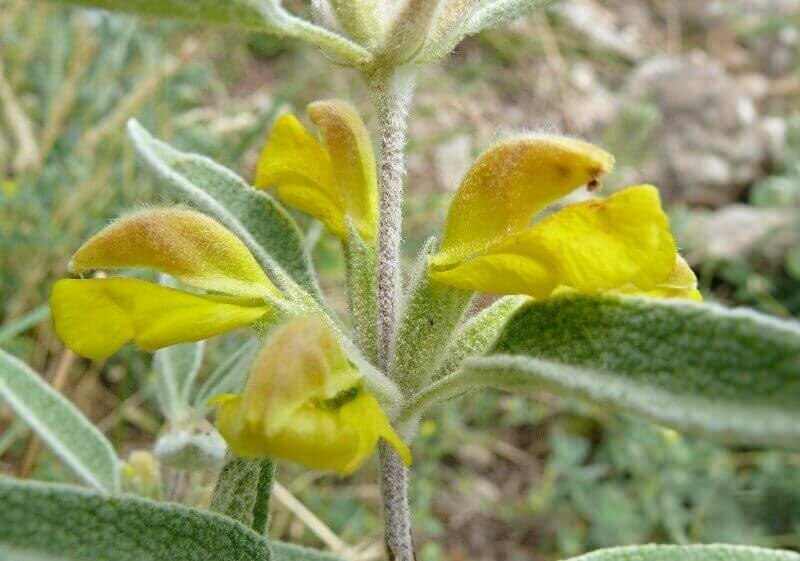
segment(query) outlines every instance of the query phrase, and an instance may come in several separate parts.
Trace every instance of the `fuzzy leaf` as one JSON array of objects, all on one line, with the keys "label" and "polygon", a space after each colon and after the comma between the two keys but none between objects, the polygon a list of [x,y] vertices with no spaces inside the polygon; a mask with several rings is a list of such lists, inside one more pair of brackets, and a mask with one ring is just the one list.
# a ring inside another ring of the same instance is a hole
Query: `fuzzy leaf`
[{"label": "fuzzy leaf", "polygon": [[486,29],[497,27],[504,24],[512,21],[535,9],[543,7],[553,0],[489,0],[471,15],[469,22],[466,29],[466,35],[472,35]]},{"label": "fuzzy leaf", "polygon": [[467,26],[473,13],[481,6],[482,0],[441,0],[441,5],[438,16],[429,31],[424,45],[418,56],[418,62],[433,62],[451,52],[464,37]]},{"label": "fuzzy leaf", "polygon": [[383,60],[389,66],[399,66],[414,58],[423,46],[424,42],[432,24],[436,19],[440,8],[438,0],[402,0],[394,3],[394,11],[383,34],[383,39],[377,48],[378,58]]},{"label": "fuzzy leaf", "polygon": [[[119,461],[112,446],[102,433],[78,410],[67,399],[44,382],[38,374],[20,360],[0,350],[0,396],[31,429],[81,480],[105,493],[117,493],[120,487]],[[0,511],[9,508],[5,505]]]},{"label": "fuzzy leaf", "polygon": [[369,47],[374,47],[376,40],[382,33],[382,20],[379,14],[382,6],[379,0],[332,0],[331,4],[335,12],[338,21],[342,26],[347,34],[360,44]]},{"label": "fuzzy leaf", "polygon": [[204,381],[198,389],[193,401],[198,410],[207,409],[209,400],[215,396],[226,393],[240,393],[245,385],[251,364],[259,347],[259,341],[254,338],[249,338],[233,353],[224,360]]},{"label": "fuzzy leaf", "polygon": [[713,544],[715,545],[692,545],[688,546],[666,545],[651,545],[619,547],[599,550],[568,560],[569,561],[800,561],[800,555],[794,552],[736,545]]},{"label": "fuzzy leaf", "polygon": [[343,241],[346,270],[346,289],[349,308],[352,320],[354,337],[357,345],[366,358],[373,363],[377,357],[377,319],[376,248],[364,242],[351,223],[348,223],[348,239]]},{"label": "fuzzy leaf", "polygon": [[545,6],[553,0],[445,0],[445,8],[443,16],[450,16],[445,18],[446,23],[438,25],[429,36],[425,46],[419,56],[419,62],[432,62],[440,59],[448,54],[467,36],[475,34],[487,29],[499,26],[512,21],[535,9]]},{"label": "fuzzy leaf", "polygon": [[243,458],[233,458],[222,469],[211,499],[211,510],[224,514],[252,528],[258,533],[263,535],[267,529],[269,505],[276,469],[276,463],[268,460],[258,460]]},{"label": "fuzzy leaf", "polygon": [[269,544],[255,533],[227,517],[174,504],[159,503],[131,496],[104,497],[71,486],[51,485],[0,479],[0,558],[9,558],[1,553],[8,552],[11,559],[23,561],[265,561],[270,559]]},{"label": "fuzzy leaf", "polygon": [[468,357],[484,353],[496,339],[510,316],[516,310],[529,298],[525,296],[506,296],[499,299],[467,320],[454,335],[445,352],[445,359],[433,379],[437,380],[454,372],[463,362]]},{"label": "fuzzy leaf", "polygon": [[314,277],[310,258],[304,247],[303,236],[298,226],[280,204],[266,194],[251,188],[246,182],[231,171],[203,156],[181,152],[154,138],[135,119],[128,122],[128,133],[137,151],[156,176],[178,196],[191,202],[194,206],[216,218],[241,239],[261,264],[285,292],[287,287],[281,285],[281,278],[287,274],[298,284],[314,295],[319,297],[319,289]]},{"label": "fuzzy leaf", "polygon": [[186,19],[218,24],[242,26],[258,30],[264,30],[265,26],[262,15],[255,3],[248,0],[197,0],[193,1],[181,0],[60,0],[65,3],[109,10],[131,12],[145,15]]},{"label": "fuzzy leaf", "polygon": [[107,497],[73,486],[18,481],[0,477],[0,559],[18,561],[314,561],[337,561],[336,557],[312,550],[278,542],[271,543],[240,523],[220,514],[200,510],[173,503],[161,503],[133,496]]},{"label": "fuzzy leaf", "polygon": [[292,544],[279,542],[272,542],[273,559],[276,561],[338,561],[341,559],[333,555],[308,548]]},{"label": "fuzzy leaf", "polygon": [[42,321],[50,315],[50,309],[48,305],[44,304],[26,314],[22,317],[12,321],[0,329],[0,345],[11,340]]},{"label": "fuzzy leaf", "polygon": [[172,421],[180,420],[189,410],[191,393],[194,382],[200,370],[202,363],[204,343],[200,341],[175,345],[158,350],[153,354],[153,366],[156,382],[156,391],[161,411],[166,418]]},{"label": "fuzzy leaf", "polygon": [[407,301],[402,312],[391,370],[392,377],[406,394],[415,392],[431,379],[444,358],[444,351],[472,299],[473,293],[432,282],[429,273],[428,260],[435,247],[434,241],[430,240],[419,255],[411,283]]},{"label": "fuzzy leaf", "polygon": [[101,9],[135,13],[147,16],[176,18],[210,24],[233,26],[297,38],[322,48],[345,63],[356,65],[368,62],[370,58],[369,52],[361,46],[342,36],[295,16],[283,8],[280,0],[51,0],[49,1]]},{"label": "fuzzy leaf", "polygon": [[691,302],[613,297],[574,296],[525,305],[514,314],[488,355],[467,360],[459,371],[436,382],[415,398],[411,408],[464,393],[471,387],[486,386],[505,388],[539,387],[632,411],[669,426],[743,444],[774,444],[797,448],[800,443],[800,329],[797,323],[781,321],[747,310],[729,310],[718,306]]}]

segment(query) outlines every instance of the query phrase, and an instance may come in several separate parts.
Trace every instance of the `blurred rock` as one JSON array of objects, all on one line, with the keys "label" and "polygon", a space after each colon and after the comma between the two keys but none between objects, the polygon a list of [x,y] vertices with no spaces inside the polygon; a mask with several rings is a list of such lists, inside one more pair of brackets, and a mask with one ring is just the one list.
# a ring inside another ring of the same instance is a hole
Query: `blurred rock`
[{"label": "blurred rock", "polygon": [[[798,60],[798,44],[800,40],[800,32],[795,26],[787,25],[778,30],[777,33],[760,34],[749,41],[752,50],[759,63],[759,67],[772,77],[780,77],[792,73],[797,66]],[[795,8],[800,10],[800,6]]]},{"label": "blurred rock", "polygon": [[439,145],[434,149],[434,168],[437,182],[440,188],[447,191],[455,191],[458,187],[472,160],[472,137],[467,134],[459,134]]},{"label": "blurred rock", "polygon": [[[618,111],[633,106],[651,103],[657,106],[661,114],[660,124],[649,140],[655,148],[656,155],[638,169],[638,180],[657,183],[666,189],[666,198],[673,202],[683,202],[718,207],[735,201],[752,181],[764,175],[764,170],[773,162],[777,148],[782,145],[781,127],[760,115],[754,101],[719,62],[698,51],[682,57],[660,56],[647,61],[634,71],[627,81],[618,102]],[[749,75],[751,91],[758,88],[757,79]]]},{"label": "blurred rock", "polygon": [[613,11],[592,0],[571,0],[557,4],[554,8],[555,12],[563,19],[566,25],[585,37],[591,45],[596,48],[610,52],[626,60],[633,61],[640,59],[643,54],[639,41],[639,34],[635,27],[626,25]]},{"label": "blurred rock", "polygon": [[584,134],[597,129],[602,125],[610,122],[614,118],[616,107],[614,94],[598,80],[594,68],[588,63],[576,63],[570,72],[569,78],[573,93],[564,100],[564,111],[572,130]]},{"label": "blurred rock", "polygon": [[732,259],[743,258],[754,253],[779,259],[789,249],[785,245],[794,243],[794,237],[782,235],[781,230],[797,221],[793,211],[780,209],[763,209],[741,204],[734,204],[715,211],[688,211],[675,220],[677,237],[690,262],[698,263],[708,259]]}]

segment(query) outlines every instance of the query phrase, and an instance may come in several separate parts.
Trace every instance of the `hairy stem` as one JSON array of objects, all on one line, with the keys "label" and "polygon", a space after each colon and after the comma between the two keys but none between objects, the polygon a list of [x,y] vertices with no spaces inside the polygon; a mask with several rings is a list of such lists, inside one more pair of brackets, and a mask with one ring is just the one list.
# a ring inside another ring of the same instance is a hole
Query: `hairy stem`
[{"label": "hairy stem", "polygon": [[413,87],[413,75],[394,73],[378,73],[371,78],[370,87],[373,103],[377,109],[380,141],[380,153],[378,180],[380,200],[379,218],[377,272],[378,308],[378,367],[387,374],[397,327],[397,312],[400,288],[400,246],[402,229],[403,178],[405,172],[404,159],[404,150],[406,139],[406,123]]},{"label": "hairy stem", "polygon": [[411,518],[408,497],[408,471],[395,450],[390,446],[382,442],[379,448],[379,469],[380,487],[383,504],[384,530],[384,537],[387,554],[390,561],[415,561],[416,557],[414,552],[411,528]]},{"label": "hairy stem", "polygon": [[[373,103],[377,110],[380,142],[380,155],[378,178],[380,198],[377,267],[377,312],[378,318],[377,367],[388,375],[394,342],[397,330],[398,305],[400,289],[400,248],[402,229],[403,178],[405,172],[404,153],[406,138],[406,123],[413,90],[414,76],[393,71],[379,72],[370,77],[370,89]],[[411,521],[407,490],[408,484],[408,472],[395,451],[390,446],[382,445],[379,454],[380,470],[380,483],[383,499],[384,531],[386,548],[390,561],[414,561],[415,557],[411,534]]]}]

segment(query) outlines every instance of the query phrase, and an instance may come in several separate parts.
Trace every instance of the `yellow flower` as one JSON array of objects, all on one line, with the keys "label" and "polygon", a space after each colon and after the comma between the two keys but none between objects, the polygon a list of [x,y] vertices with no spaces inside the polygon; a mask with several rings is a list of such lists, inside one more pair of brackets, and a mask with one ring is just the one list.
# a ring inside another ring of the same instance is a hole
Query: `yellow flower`
[{"label": "yellow flower", "polygon": [[351,219],[357,232],[366,241],[374,241],[377,225],[377,188],[375,163],[369,134],[363,122],[353,107],[344,101],[329,100],[311,103],[307,109],[309,116],[321,133],[324,144],[307,132],[297,118],[290,114],[283,115],[276,122],[260,157],[256,171],[255,184],[257,188],[266,189],[274,188],[285,203],[317,218],[342,239],[347,239],[347,218]]},{"label": "yellow flower", "polygon": [[376,447],[381,437],[396,449],[406,464],[411,465],[410,450],[393,429],[380,405],[361,383],[361,376],[347,359],[336,338],[321,319],[308,316],[296,318],[273,332],[254,362],[245,393],[217,396],[212,402],[220,405],[217,415],[217,427],[234,454],[254,458],[267,457],[285,459],[317,469],[325,469],[347,474],[357,469]]},{"label": "yellow flower", "polygon": [[63,279],[54,284],[51,297],[51,309],[56,331],[66,346],[82,356],[104,359],[132,340],[148,352],[178,343],[204,339],[255,322],[268,320],[275,314],[275,305],[283,298],[241,241],[214,219],[197,212],[183,209],[169,208],[144,210],[118,220],[88,240],[74,255],[69,265],[70,272],[79,275],[98,269],[142,268],[170,274],[187,285],[211,293],[197,294],[129,278]]},{"label": "yellow flower", "polygon": [[441,248],[430,260],[431,276],[435,281],[459,288],[501,294],[525,294],[540,299],[565,291],[592,293],[613,291],[671,297],[698,297],[694,275],[679,255],[656,189],[647,185],[630,187],[602,200],[592,200],[567,206],[531,225],[534,215],[585,183],[595,188],[602,175],[611,170],[614,161],[611,155],[588,143],[564,137],[532,135],[499,143],[480,156],[466,175],[450,206]]}]

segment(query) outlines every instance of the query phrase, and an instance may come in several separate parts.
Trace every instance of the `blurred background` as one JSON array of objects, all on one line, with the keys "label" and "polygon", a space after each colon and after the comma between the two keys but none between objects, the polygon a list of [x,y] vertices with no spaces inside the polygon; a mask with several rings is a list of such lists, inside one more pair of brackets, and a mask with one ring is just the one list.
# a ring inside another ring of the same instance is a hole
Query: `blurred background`
[{"label": "blurred background", "polygon": [[[439,231],[449,198],[472,159],[503,134],[532,130],[562,132],[592,139],[615,154],[619,165],[604,187],[605,192],[643,181],[661,187],[680,246],[697,273],[706,299],[732,306],[747,305],[778,316],[800,316],[800,7],[797,0],[562,0],[513,24],[466,40],[443,65],[422,68],[410,131],[404,244],[409,260],[428,236]],[[167,201],[152,177],[138,163],[122,127],[134,115],[151,131],[182,149],[204,153],[251,179],[257,154],[276,115],[289,110],[303,115],[306,102],[333,95],[354,101],[372,121],[365,91],[351,70],[337,69],[306,44],[269,36],[65,8],[29,0],[0,0],[0,345],[28,362],[83,410],[112,440],[122,456],[151,446],[163,423],[154,400],[149,357],[130,346],[107,361],[86,361],[64,351],[54,334],[44,306],[52,282],[65,274],[68,258],[86,236],[131,207]],[[574,402],[536,393],[513,395],[488,392],[440,407],[422,426],[412,484],[419,561],[550,560],[605,546],[650,542],[680,543],[721,541],[800,549],[800,454],[725,447]],[[378,493],[372,464],[346,480],[283,465],[277,477],[289,494],[273,501],[272,535],[320,547],[363,546],[359,559],[380,558]],[[2,473],[47,480],[69,480],[69,474],[0,403],[0,469]],[[339,309],[344,309],[342,260],[338,241],[301,216],[312,240],[322,284]],[[194,478],[179,499],[199,504],[207,501],[212,475]],[[223,337],[210,345],[207,372],[238,342]]]}]

